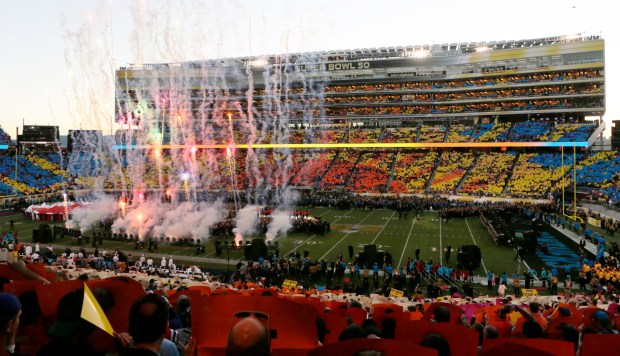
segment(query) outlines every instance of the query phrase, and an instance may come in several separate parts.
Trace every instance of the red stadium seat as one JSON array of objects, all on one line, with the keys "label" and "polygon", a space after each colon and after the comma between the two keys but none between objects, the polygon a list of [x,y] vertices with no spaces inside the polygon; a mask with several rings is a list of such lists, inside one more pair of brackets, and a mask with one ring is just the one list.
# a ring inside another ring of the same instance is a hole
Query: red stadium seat
[{"label": "red stadium seat", "polygon": [[146,294],[141,284],[133,279],[126,277],[113,277],[97,280],[90,280],[86,282],[92,292],[98,288],[104,288],[110,291],[114,298],[114,305],[106,314],[112,326],[116,332],[126,332],[128,329],[128,324],[129,312],[131,307],[135,301]]},{"label": "red stadium seat", "polygon": [[270,315],[270,327],[274,336],[271,341],[271,345],[274,352],[285,352],[297,354],[304,354],[318,345],[318,339],[316,325],[317,312],[310,306],[293,302],[282,298],[262,297],[249,297],[233,295],[225,296],[203,296],[192,302],[191,316],[192,324],[192,331],[199,343],[197,347],[201,350],[201,354],[218,354],[225,349],[229,330],[235,313],[241,311],[259,311]]},{"label": "red stadium seat", "polygon": [[[29,280],[25,276],[15,271],[10,267],[6,264],[0,264],[0,276],[9,280],[14,281],[20,281]],[[55,273],[48,273],[46,269],[44,264],[40,263],[25,263],[26,267],[37,274],[47,279],[51,282],[55,281],[54,277],[50,280],[51,276],[55,276]]]},{"label": "red stadium seat", "polygon": [[320,319],[321,318],[325,321],[327,332],[325,336],[324,345],[325,345],[337,342],[341,333],[348,325],[348,321],[343,315],[337,314],[333,312],[329,312],[318,315]]},{"label": "red stadium seat", "polygon": [[597,334],[587,333],[582,336],[581,352],[580,353],[581,356],[601,355],[613,355],[620,350],[620,334]]},{"label": "red stadium seat", "polygon": [[29,291],[35,291],[37,287],[42,286],[43,282],[36,280],[18,280],[20,281],[15,281],[11,283],[7,283],[3,285],[3,292],[6,293],[12,294],[18,297],[23,293]]},{"label": "red stadium seat", "polygon": [[433,313],[436,308],[441,306],[447,308],[450,312],[450,324],[461,325],[462,321],[461,319],[463,314],[463,310],[459,307],[453,304],[438,302],[440,303],[432,303],[425,311],[424,315],[422,319],[425,320],[433,320]]},{"label": "red stadium seat", "polygon": [[80,280],[71,280],[37,287],[37,296],[43,320],[55,321],[58,304],[61,298],[70,292],[74,290],[83,288],[84,281]]},{"label": "red stadium seat", "polygon": [[353,355],[361,351],[368,350],[376,350],[381,351],[383,355],[388,356],[412,355],[421,356],[436,356],[438,351],[407,342],[387,339],[351,339],[323,346],[309,351],[307,355],[312,356],[337,355],[345,356],[346,355]]},{"label": "red stadium seat", "polygon": [[365,309],[357,307],[351,307],[344,309],[345,308],[341,308],[331,311],[334,313],[350,316],[354,324],[362,325],[364,321],[364,320],[368,318],[368,313]]},{"label": "red stadium seat", "polygon": [[450,346],[451,355],[455,356],[476,356],[478,348],[478,336],[477,332],[469,328],[448,323],[435,323],[423,320],[417,321],[406,321],[398,323],[396,329],[395,340],[407,341],[418,344],[423,341],[424,337],[430,333],[437,333],[443,336],[448,342]]},{"label": "red stadium seat", "polygon": [[173,307],[176,306],[178,299],[181,295],[185,295],[189,297],[191,304],[191,301],[200,297],[203,295],[201,290],[191,289],[184,289],[186,290],[182,290],[174,292],[174,294],[168,296],[168,299],[170,303]]},{"label": "red stadium seat", "polygon": [[543,339],[504,338],[496,339],[485,340],[483,344],[481,355],[492,356],[496,355],[509,356],[521,356],[525,355],[532,356],[574,356],[574,347],[572,343],[564,341]]},{"label": "red stadium seat", "polygon": [[294,296],[290,298],[294,302],[302,304],[306,304],[311,306],[316,310],[318,314],[322,314],[324,310],[324,306],[319,299],[315,297],[298,296]]}]

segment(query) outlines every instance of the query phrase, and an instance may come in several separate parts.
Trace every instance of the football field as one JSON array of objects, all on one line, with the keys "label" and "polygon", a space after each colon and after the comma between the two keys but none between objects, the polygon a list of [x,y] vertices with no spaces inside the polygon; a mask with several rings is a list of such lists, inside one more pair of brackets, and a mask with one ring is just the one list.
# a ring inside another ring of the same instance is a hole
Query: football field
[{"label": "football field", "polygon": [[[408,257],[415,258],[415,248],[420,247],[420,258],[427,262],[431,257],[434,262],[456,266],[456,249],[463,245],[476,245],[481,248],[482,256],[481,266],[475,273],[480,276],[486,275],[486,271],[491,270],[496,273],[523,271],[523,265],[515,260],[515,252],[510,248],[503,246],[497,247],[484,228],[478,217],[440,221],[438,211],[425,211],[418,220],[412,212],[407,219],[399,219],[398,213],[392,210],[379,209],[373,210],[343,210],[319,207],[310,210],[310,215],[319,217],[323,220],[331,223],[331,231],[322,236],[302,233],[290,233],[276,238],[280,247],[280,256],[287,256],[292,253],[299,253],[303,255],[306,250],[312,259],[336,260],[340,253],[349,262],[349,246],[353,247],[355,253],[364,250],[364,245],[376,245],[378,251],[388,252],[392,255],[394,266],[404,266]],[[20,215],[0,216],[1,232],[9,231],[9,220],[15,220],[15,230],[19,232],[23,242],[32,241],[32,230],[37,229],[40,222],[27,220]],[[153,252],[173,255],[175,260],[182,261],[184,256],[196,256],[195,247],[168,246],[160,244],[158,250]],[[103,248],[110,250],[119,249],[131,252],[135,246],[133,242],[111,241],[104,241]],[[205,241],[205,257],[227,259],[227,250],[220,256],[216,256],[215,251],[214,238]],[[243,251],[234,251],[229,252],[231,264],[243,258]],[[54,244],[71,246],[77,243],[66,236],[63,240],[57,239]],[[444,250],[449,243],[453,250],[450,260],[446,261]],[[93,248],[87,243],[86,249]],[[87,231],[86,236],[93,235]]]}]

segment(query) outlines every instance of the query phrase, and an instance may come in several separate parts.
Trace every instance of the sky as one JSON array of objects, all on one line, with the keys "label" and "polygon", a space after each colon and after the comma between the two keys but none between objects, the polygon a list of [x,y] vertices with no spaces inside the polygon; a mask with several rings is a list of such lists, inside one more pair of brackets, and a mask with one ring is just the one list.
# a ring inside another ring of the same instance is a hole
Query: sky
[{"label": "sky", "polygon": [[316,51],[449,43],[529,39],[573,34],[600,35],[605,39],[606,69],[606,122],[620,118],[620,52],[620,34],[615,3],[611,0],[525,0],[509,2],[481,0],[459,1],[386,0],[382,1],[292,0],[24,0],[17,1],[3,0],[0,15],[0,47],[2,51],[0,71],[0,126],[14,138],[17,126],[21,134],[22,125],[59,125],[62,136],[70,129],[100,129],[107,133],[117,128],[112,124],[114,108],[113,76],[116,69],[129,64],[166,62]]}]

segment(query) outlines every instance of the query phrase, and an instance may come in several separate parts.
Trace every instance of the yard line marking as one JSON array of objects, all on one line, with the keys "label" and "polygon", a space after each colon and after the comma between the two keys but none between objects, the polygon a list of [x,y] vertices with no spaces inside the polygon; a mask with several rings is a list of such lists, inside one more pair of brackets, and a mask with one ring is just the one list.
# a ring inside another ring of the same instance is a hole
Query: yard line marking
[{"label": "yard line marking", "polygon": [[[471,237],[474,244],[475,245],[477,246],[477,244],[474,237],[470,227],[468,223],[467,218],[465,218],[465,221]],[[488,274],[488,272],[484,263],[481,257],[481,262],[483,266],[485,272],[485,276],[487,272]]]},{"label": "yard line marking", "polygon": [[376,240],[381,234],[384,229],[390,222],[396,211],[395,210],[387,221],[383,226],[381,229],[372,241],[371,244],[374,244]]},{"label": "yard line marking", "polygon": [[440,265],[444,264],[442,262],[443,253],[442,255],[442,252],[443,251],[442,244],[442,218],[440,213],[439,218],[439,251]]},{"label": "yard line marking", "polygon": [[[350,234],[353,232],[348,232],[350,233],[345,234],[339,241],[332,246],[332,248],[327,251],[319,260],[323,259],[324,258],[338,245]],[[358,223],[354,225],[361,225],[361,223],[369,217],[375,210],[371,210],[366,217],[365,217]],[[350,213],[352,211],[351,209]],[[346,215],[349,213],[345,214]]]},{"label": "yard line marking", "polygon": [[305,244],[309,241],[316,237],[318,235],[314,234],[316,235],[313,235],[309,238],[298,245],[290,251],[287,253],[283,255],[285,256],[290,255],[291,253],[296,251],[299,248]]},{"label": "yard line marking", "polygon": [[[417,220],[414,217],[413,222],[409,231],[407,239],[400,258],[398,265],[400,267],[401,264],[404,256],[405,251],[407,247],[412,231]],[[409,266],[405,266],[405,270],[407,267]]]}]

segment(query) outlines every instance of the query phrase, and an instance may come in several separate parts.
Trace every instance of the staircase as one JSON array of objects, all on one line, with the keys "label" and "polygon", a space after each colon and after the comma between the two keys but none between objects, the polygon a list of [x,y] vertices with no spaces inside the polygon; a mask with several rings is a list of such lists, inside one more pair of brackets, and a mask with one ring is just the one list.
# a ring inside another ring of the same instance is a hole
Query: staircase
[{"label": "staircase", "polygon": [[479,158],[481,153],[477,152],[479,153],[475,153],[475,159],[467,170],[467,171],[463,176],[456,188],[455,191],[457,193],[459,192],[462,186],[467,179],[473,169],[478,163]]}]

